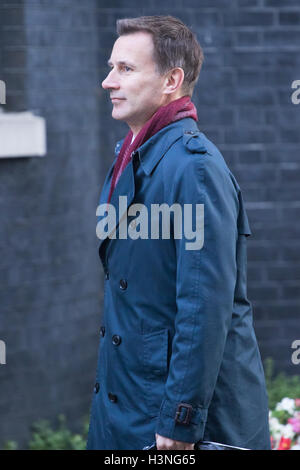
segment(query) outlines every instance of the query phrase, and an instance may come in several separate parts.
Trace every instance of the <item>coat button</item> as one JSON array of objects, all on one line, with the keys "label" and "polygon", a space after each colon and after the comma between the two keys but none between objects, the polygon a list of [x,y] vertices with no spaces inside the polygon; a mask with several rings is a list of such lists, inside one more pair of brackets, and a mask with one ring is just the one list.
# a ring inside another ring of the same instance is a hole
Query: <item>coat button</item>
[{"label": "coat button", "polygon": [[120,282],[120,289],[125,290],[127,287],[127,283],[126,279],[121,279]]},{"label": "coat button", "polygon": [[98,394],[96,393],[98,393],[100,388],[100,384],[97,382],[96,381],[94,388],[94,393]]},{"label": "coat button", "polygon": [[121,337],[118,335],[113,335],[112,339],[112,343],[116,346],[118,346],[121,342]]},{"label": "coat button", "polygon": [[101,326],[100,330],[100,334],[103,338],[105,334],[105,327],[103,326]]},{"label": "coat button", "polygon": [[109,400],[113,403],[116,403],[117,401],[117,396],[109,392],[108,395]]}]

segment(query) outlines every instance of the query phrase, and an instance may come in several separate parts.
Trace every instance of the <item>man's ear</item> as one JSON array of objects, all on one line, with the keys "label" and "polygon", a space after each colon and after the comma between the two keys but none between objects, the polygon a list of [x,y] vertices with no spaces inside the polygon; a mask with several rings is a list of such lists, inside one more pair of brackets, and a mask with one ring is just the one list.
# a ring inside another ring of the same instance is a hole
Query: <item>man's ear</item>
[{"label": "man's ear", "polygon": [[165,86],[164,93],[167,94],[171,94],[179,90],[184,80],[184,71],[181,67],[177,67],[172,69],[167,73],[165,81]]}]

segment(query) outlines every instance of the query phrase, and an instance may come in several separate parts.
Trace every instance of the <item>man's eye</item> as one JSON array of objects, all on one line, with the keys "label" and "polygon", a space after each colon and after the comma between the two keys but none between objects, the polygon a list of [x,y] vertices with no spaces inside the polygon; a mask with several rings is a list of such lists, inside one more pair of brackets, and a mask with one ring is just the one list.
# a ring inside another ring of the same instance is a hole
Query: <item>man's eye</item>
[{"label": "man's eye", "polygon": [[[124,65],[122,65],[118,68],[122,71],[128,72],[133,70],[132,69],[132,68],[128,66]],[[115,66],[109,66],[108,69],[108,73],[112,71],[114,67]]]}]

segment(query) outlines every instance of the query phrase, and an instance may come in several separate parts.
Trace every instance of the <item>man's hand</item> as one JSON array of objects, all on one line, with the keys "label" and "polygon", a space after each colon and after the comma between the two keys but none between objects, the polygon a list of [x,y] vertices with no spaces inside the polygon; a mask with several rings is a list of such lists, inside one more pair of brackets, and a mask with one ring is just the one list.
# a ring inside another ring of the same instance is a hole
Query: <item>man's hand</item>
[{"label": "man's hand", "polygon": [[173,440],[165,437],[158,434],[155,434],[156,438],[156,446],[158,450],[194,450],[194,444],[180,441]]}]

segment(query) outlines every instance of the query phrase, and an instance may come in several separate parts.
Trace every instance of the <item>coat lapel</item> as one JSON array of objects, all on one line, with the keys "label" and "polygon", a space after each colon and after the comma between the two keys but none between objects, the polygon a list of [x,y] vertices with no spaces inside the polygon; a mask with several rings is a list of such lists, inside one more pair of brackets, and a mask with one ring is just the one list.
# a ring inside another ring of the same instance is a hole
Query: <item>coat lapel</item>
[{"label": "coat lapel", "polygon": [[[104,238],[100,239],[99,254],[105,240],[109,238],[113,238],[115,232],[119,224],[119,222],[127,211],[128,207],[131,203],[135,194],[135,187],[133,161],[132,157],[130,161],[123,171],[113,192],[110,203],[116,210],[116,217],[115,222],[105,234]],[[108,199],[109,191],[112,179],[113,169],[117,159],[117,155],[106,177],[100,199],[100,204],[106,204]],[[120,202],[119,197],[121,197],[121,205]]]}]

